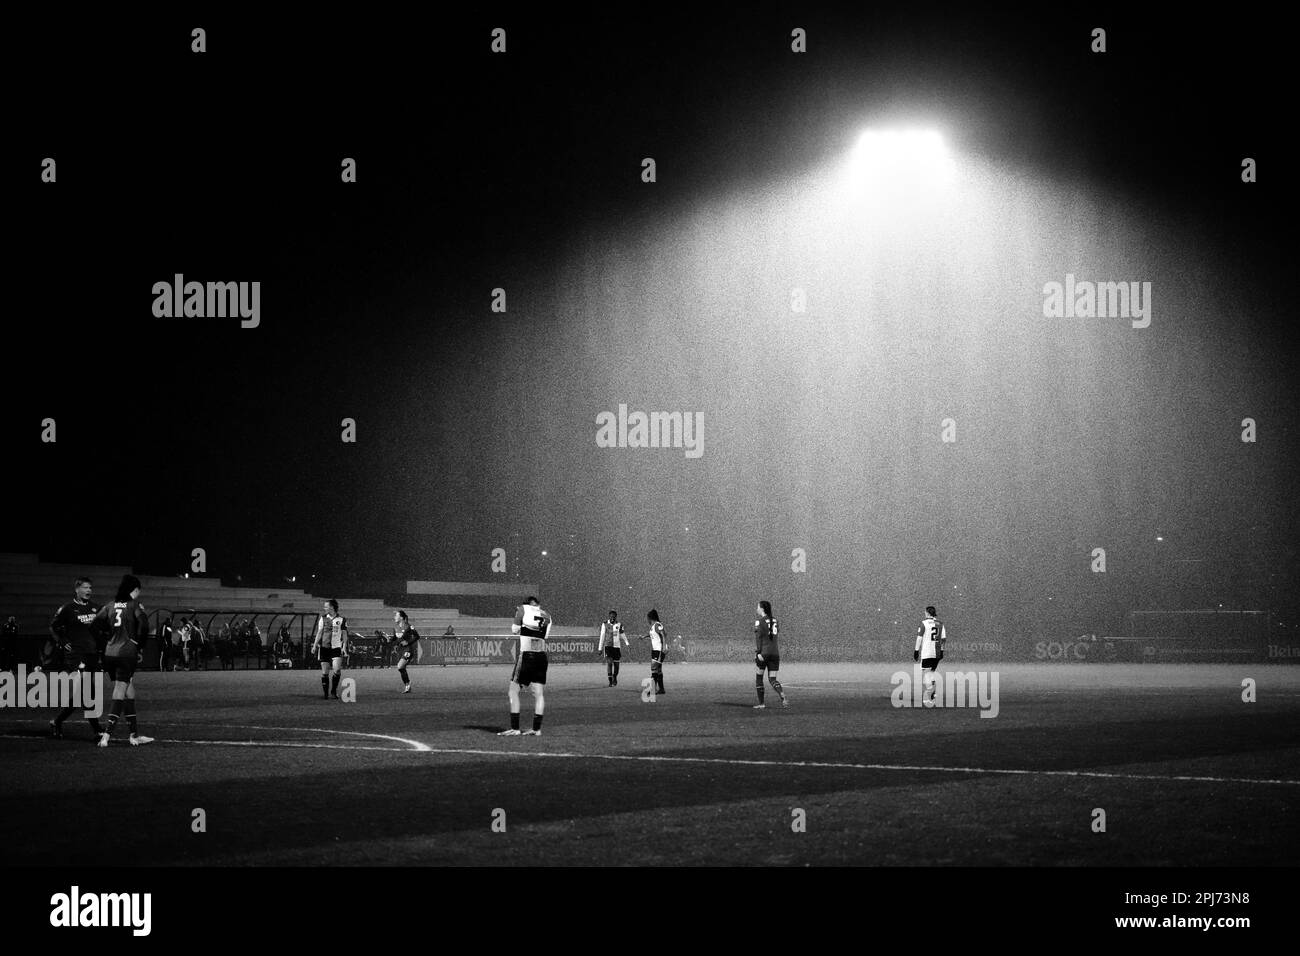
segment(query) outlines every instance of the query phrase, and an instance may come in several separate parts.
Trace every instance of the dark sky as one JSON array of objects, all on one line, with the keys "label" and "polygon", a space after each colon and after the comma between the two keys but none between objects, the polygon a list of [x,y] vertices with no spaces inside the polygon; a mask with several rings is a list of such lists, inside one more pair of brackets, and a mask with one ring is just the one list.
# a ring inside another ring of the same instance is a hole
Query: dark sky
[{"label": "dark sky", "polygon": [[[600,7],[440,14],[426,22],[363,13],[290,23],[220,14],[76,20],[33,13],[13,31],[33,66],[13,105],[9,150],[11,262],[4,431],[9,491],[1,549],[176,573],[204,546],[213,573],[268,581],[315,572],[330,580],[490,579],[490,550],[506,547],[511,575],[537,582],[561,624],[595,620],[611,605],[635,622],[656,605],[672,631],[742,632],[758,598],[770,598],[789,628],[877,636],[930,602],[969,638],[1114,632],[1131,609],[1229,607],[1295,612],[1296,549],[1293,255],[1286,32],[1258,13],[1242,23],[1146,18],[1120,5],[991,12],[863,5],[851,13],[748,4],[728,13],[639,7],[631,21]],[[863,129],[919,125],[941,130],[962,172],[955,191],[937,203],[858,208],[837,195],[835,175]],[[1153,283],[1153,323],[1042,317],[1042,286],[1066,276]],[[151,286],[177,273],[202,281],[261,281],[262,323],[153,317]],[[596,416],[619,407],[702,414],[705,450],[598,448]],[[1260,183],[1239,182],[1241,157],[1259,159]],[[1092,27],[1108,28],[1108,53],[1088,52]],[[42,157],[57,158],[58,183],[37,182]],[[358,159],[358,183],[339,183],[341,157]],[[208,29],[208,53],[188,52],[194,25]],[[788,51],[793,26],[808,30],[808,54]],[[507,54],[488,52],[494,26],[507,28]],[[1259,442],[1240,442],[1242,418],[1259,421]],[[642,157],[657,159],[658,183],[640,182]],[[57,444],[38,441],[43,418],[57,419]],[[1107,574],[1088,570],[1094,547],[1107,549]],[[340,442],[342,418],[357,420],[358,442]],[[791,572],[792,548],[807,549],[807,573]],[[808,312],[790,312],[794,287],[808,292]],[[506,314],[488,308],[496,286],[507,289]],[[940,443],[940,421],[952,417],[959,440]]]}]

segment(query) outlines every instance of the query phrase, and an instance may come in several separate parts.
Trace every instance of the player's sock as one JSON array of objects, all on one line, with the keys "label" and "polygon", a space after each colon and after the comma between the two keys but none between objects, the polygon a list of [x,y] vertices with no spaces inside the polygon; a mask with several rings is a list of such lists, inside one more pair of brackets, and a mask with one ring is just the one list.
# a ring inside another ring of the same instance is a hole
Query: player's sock
[{"label": "player's sock", "polygon": [[780,698],[784,701],[785,699],[783,688],[778,679],[774,676],[769,675],[770,682],[773,688],[778,694]]},{"label": "player's sock", "polygon": [[331,679],[331,694],[337,697],[337,692],[341,677],[341,671],[333,672]]},{"label": "player's sock", "polygon": [[756,693],[760,704],[764,703],[765,690],[763,683],[763,678],[762,674],[757,674],[755,678]]},{"label": "player's sock", "polygon": [[128,721],[129,731],[132,736],[136,735],[138,730],[134,700],[126,700],[125,715]]},{"label": "player's sock", "polygon": [[520,716],[519,712],[512,712],[510,715],[510,728],[513,730],[519,730]]},{"label": "player's sock", "polygon": [[108,719],[108,723],[105,731],[110,737],[114,733],[116,725],[122,712],[123,706],[125,702],[122,700],[114,700]]},{"label": "player's sock", "polygon": [[404,668],[398,671],[404,685],[405,686],[409,686],[411,682],[409,676]]},{"label": "player's sock", "polygon": [[533,721],[533,731],[540,731],[543,719],[543,714],[534,714]]},{"label": "player's sock", "polygon": [[323,696],[328,697],[329,695],[329,673],[322,673],[321,678],[322,689],[323,691]]},{"label": "player's sock", "polygon": [[655,675],[657,689],[657,693],[662,694],[666,694],[666,692],[661,671]]},{"label": "player's sock", "polygon": [[612,668],[613,679],[616,684],[619,673],[620,665],[617,661],[613,663]]},{"label": "player's sock", "polygon": [[73,712],[74,708],[70,707],[66,707],[60,711],[60,713],[54,718],[53,722],[57,729],[67,717]]}]

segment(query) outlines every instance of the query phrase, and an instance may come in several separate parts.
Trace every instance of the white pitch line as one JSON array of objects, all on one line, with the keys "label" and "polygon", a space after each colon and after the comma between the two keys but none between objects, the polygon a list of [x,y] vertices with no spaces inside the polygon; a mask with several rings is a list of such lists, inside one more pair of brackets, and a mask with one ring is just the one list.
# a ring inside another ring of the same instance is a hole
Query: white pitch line
[{"label": "white pitch line", "polygon": [[[1103,779],[1217,783],[1232,783],[1300,786],[1300,780],[1179,775],[1135,774],[1095,771],[1080,771],[872,764],[805,761],[781,761],[651,755],[623,755],[539,752],[503,751],[466,748],[435,748],[418,741],[389,735],[318,728],[278,727],[255,725],[227,725],[229,729],[277,730],[358,736],[397,741],[409,746],[410,750],[386,747],[350,747],[337,745],[300,742],[194,740],[169,739],[164,742],[186,743],[204,745],[286,747],[397,752],[418,752],[442,754],[622,761],[663,762],[772,767],[956,773],[982,775],[1054,776]],[[38,739],[28,735],[4,734],[0,739]]]},{"label": "white pitch line", "polygon": [[[344,730],[338,730],[315,728],[246,725],[224,725],[224,729],[245,729],[287,731],[294,731],[306,733],[323,733],[365,737],[377,739],[395,741],[405,744],[414,752],[426,752],[432,749],[422,742],[390,735]],[[390,750],[396,748],[372,748]]]},{"label": "white pitch line", "polygon": [[407,748],[371,746],[367,745],[353,746],[342,744],[330,744],[280,741],[240,741],[158,738],[158,742],[198,745],[248,747],[275,747],[286,748],[331,749],[351,751],[374,751],[400,753],[417,752]]},{"label": "white pitch line", "polygon": [[516,757],[588,759],[620,761],[671,762],[708,764],[807,768],[959,773],[968,774],[1083,777],[1109,779],[1223,783],[1267,784],[1300,786],[1300,780],[1145,774],[1128,774],[1111,772],[988,768],[871,764],[801,761],[780,761],[650,755],[622,755],[540,752],[498,751],[477,749],[431,748],[426,751],[432,753]]},{"label": "white pitch line", "polygon": [[[250,729],[270,731],[293,731],[303,733],[318,733],[364,737],[397,742],[406,745],[406,748],[365,746],[348,746],[344,745],[286,741],[240,741],[158,738],[158,742],[209,745],[282,747],[352,750],[371,750],[393,752],[426,752],[432,750],[429,746],[418,741],[390,735],[353,731],[316,728],[259,726],[255,725],[220,725],[215,729]],[[0,739],[44,739],[36,735],[0,734]],[[165,722],[156,722],[154,726],[183,726],[187,725]]]}]

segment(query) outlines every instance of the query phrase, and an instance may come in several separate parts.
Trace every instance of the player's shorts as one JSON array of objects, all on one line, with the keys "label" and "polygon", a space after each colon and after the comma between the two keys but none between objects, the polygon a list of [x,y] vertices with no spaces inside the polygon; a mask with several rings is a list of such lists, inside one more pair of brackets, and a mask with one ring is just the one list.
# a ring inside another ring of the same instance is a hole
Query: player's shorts
[{"label": "player's shorts", "polygon": [[517,661],[511,679],[523,687],[535,683],[545,686],[548,666],[548,655],[544,652],[523,652]]},{"label": "player's shorts", "polygon": [[937,670],[938,658],[926,658],[921,660],[921,665],[922,669]]},{"label": "player's shorts", "polygon": [[766,670],[770,672],[774,672],[779,671],[780,665],[780,659],[779,655],[763,655],[763,664],[760,670]]},{"label": "player's shorts", "polygon": [[653,674],[661,671],[664,658],[664,651],[651,651],[651,670]]},{"label": "player's shorts", "polygon": [[608,659],[614,661],[621,661],[621,648],[608,646],[604,648],[604,656]]},{"label": "player's shorts", "polygon": [[330,648],[320,647],[318,653],[318,658],[321,664],[330,664],[332,660],[343,656],[342,648]]},{"label": "player's shorts", "polygon": [[74,650],[63,653],[63,670],[69,672],[83,671],[88,672],[95,672],[99,670],[99,656],[98,652]]},{"label": "player's shorts", "polygon": [[129,682],[133,677],[136,667],[135,657],[104,657],[104,669],[113,682]]}]

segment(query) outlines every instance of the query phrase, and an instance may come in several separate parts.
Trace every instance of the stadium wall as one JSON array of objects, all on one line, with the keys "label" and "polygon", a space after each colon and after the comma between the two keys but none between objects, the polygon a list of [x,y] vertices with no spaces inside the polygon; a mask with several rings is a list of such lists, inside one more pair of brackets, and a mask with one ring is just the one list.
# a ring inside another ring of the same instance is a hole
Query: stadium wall
[{"label": "stadium wall", "polygon": [[[1300,645],[1277,640],[1246,646],[1197,646],[1175,638],[1089,637],[1078,638],[1005,641],[949,641],[945,657],[946,663],[1024,661],[1048,664],[1101,663],[1264,663],[1279,664],[1300,663]],[[792,663],[889,662],[911,663],[913,642],[905,639],[865,639],[854,644],[846,641],[784,638],[781,643],[783,661]],[[512,664],[517,656],[518,638],[504,634],[483,636],[420,639],[417,664],[441,666],[464,664]],[[751,662],[755,646],[750,638],[712,637],[669,641],[666,663],[701,662]],[[39,663],[49,636],[29,633],[0,638],[0,668],[26,662],[29,668]],[[549,643],[551,663],[590,663],[598,660],[596,633],[560,635]],[[353,666],[375,666],[391,662],[381,658],[379,643],[372,637],[355,637]],[[635,640],[623,653],[624,662],[649,661],[649,643]],[[146,644],[145,670],[157,667],[158,643],[153,637]],[[238,660],[240,668],[270,666],[269,654]],[[214,655],[208,666],[219,666]]]}]

